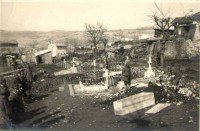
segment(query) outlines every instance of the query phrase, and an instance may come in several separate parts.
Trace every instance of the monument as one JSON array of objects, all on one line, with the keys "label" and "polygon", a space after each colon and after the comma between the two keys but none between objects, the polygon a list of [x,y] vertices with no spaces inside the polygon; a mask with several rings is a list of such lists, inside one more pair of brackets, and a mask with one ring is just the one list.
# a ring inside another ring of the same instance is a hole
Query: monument
[{"label": "monument", "polygon": [[149,56],[149,61],[147,62],[148,64],[148,70],[145,72],[144,77],[144,78],[148,78],[155,77],[155,73],[152,69],[151,65],[152,61],[151,60],[151,56]]}]

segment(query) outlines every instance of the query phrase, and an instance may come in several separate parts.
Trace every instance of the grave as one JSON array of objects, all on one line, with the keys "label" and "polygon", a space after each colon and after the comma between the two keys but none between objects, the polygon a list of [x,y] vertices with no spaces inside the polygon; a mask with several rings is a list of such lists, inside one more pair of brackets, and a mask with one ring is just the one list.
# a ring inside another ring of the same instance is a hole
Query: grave
[{"label": "grave", "polygon": [[103,94],[101,93],[105,94],[106,92],[105,90],[109,88],[103,85],[89,85],[87,86],[79,84],[70,84],[69,83],[68,88],[69,86],[70,96],[74,96],[72,97],[77,96],[92,95]]},{"label": "grave", "polygon": [[127,97],[113,102],[114,109],[115,115],[124,115],[135,112],[136,111],[137,111],[150,106],[155,104],[154,93],[150,92],[143,92],[145,93],[141,93]]}]

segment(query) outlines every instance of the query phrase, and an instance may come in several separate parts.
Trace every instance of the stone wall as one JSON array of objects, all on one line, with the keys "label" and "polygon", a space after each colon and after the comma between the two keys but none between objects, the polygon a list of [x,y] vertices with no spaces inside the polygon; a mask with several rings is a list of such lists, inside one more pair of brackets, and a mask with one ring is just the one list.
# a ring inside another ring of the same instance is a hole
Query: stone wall
[{"label": "stone wall", "polygon": [[166,42],[165,48],[165,52],[164,54],[166,59],[186,59],[198,56],[200,53],[200,41],[193,41],[189,40],[185,41],[182,39],[179,40]]}]

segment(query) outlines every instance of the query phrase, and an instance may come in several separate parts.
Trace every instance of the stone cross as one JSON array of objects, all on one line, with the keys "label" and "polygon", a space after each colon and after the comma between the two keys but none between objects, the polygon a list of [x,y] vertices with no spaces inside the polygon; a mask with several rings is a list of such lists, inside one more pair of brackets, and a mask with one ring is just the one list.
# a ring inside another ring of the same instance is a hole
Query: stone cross
[{"label": "stone cross", "polygon": [[148,78],[155,77],[155,73],[152,69],[151,65],[152,61],[151,60],[151,56],[149,56],[149,61],[147,62],[148,64],[148,70],[145,72],[144,77],[144,78]]}]

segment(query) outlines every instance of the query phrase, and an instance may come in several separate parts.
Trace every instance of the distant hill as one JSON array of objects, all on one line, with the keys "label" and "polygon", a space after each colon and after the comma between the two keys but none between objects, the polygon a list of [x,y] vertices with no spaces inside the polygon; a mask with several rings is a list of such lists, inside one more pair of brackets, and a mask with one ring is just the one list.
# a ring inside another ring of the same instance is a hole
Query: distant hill
[{"label": "distant hill", "polygon": [[[54,30],[46,32],[42,31],[12,31],[0,30],[0,33],[1,39],[15,40],[18,41],[20,47],[21,45],[22,47],[30,45],[32,43],[38,44],[36,46],[36,47],[41,48],[41,47],[46,48],[49,43],[59,42],[64,43],[67,45],[84,46],[89,46],[92,44],[88,42],[88,39],[84,31],[70,31],[58,30]],[[122,31],[125,37],[128,38],[132,38],[132,40],[135,36],[136,35],[143,33],[151,33],[152,27],[142,27],[144,28],[132,29],[122,29]],[[107,32],[108,40],[112,42],[116,40],[116,34],[120,31],[118,30],[110,30]]]}]

